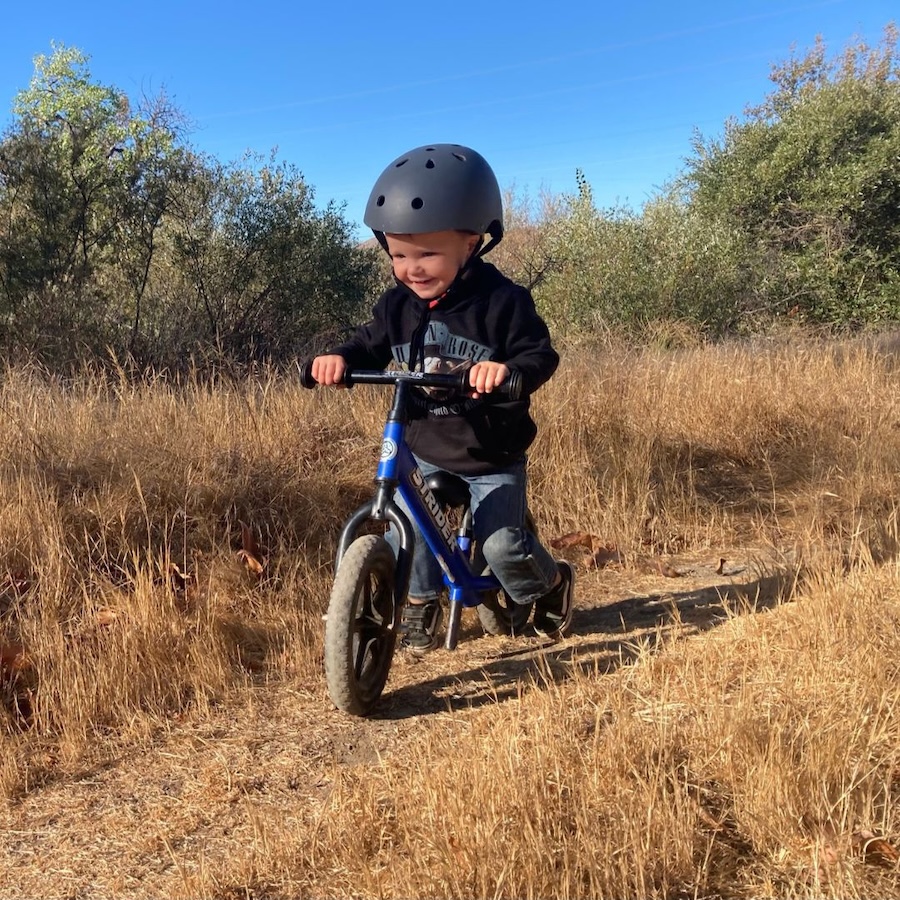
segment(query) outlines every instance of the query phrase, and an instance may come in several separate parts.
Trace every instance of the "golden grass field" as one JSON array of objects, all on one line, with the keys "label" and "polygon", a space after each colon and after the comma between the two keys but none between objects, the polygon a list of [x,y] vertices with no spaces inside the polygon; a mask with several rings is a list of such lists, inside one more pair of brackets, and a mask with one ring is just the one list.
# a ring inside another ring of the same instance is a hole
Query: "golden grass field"
[{"label": "golden grass field", "polygon": [[0,900],[16,898],[558,898],[899,898],[900,787],[900,569],[897,516],[900,493],[900,367],[892,339],[829,340],[799,333],[774,340],[662,351],[608,344],[563,346],[561,371],[534,399],[541,432],[531,455],[531,502],[542,535],[578,564],[574,633],[559,644],[484,635],[468,610],[458,650],[416,659],[399,652],[377,715],[355,720],[332,709],[323,685],[321,636],[338,528],[370,490],[386,397],[376,389],[303,391],[291,378],[268,373],[211,384],[129,380],[86,373],[62,380],[24,369],[8,370],[0,383],[0,690],[2,694]]}]

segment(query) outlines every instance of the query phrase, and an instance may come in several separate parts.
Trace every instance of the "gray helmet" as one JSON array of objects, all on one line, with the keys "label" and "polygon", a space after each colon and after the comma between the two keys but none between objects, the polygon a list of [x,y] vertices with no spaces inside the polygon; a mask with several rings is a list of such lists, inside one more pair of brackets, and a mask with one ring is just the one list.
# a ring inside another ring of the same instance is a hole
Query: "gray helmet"
[{"label": "gray helmet", "polygon": [[480,235],[489,234],[492,240],[480,253],[485,253],[503,238],[503,214],[501,193],[494,173],[484,158],[472,149],[457,144],[433,144],[417,148],[399,156],[382,172],[371,192],[364,215],[364,223],[374,231],[383,244],[383,234],[416,234],[447,230],[467,231]]}]

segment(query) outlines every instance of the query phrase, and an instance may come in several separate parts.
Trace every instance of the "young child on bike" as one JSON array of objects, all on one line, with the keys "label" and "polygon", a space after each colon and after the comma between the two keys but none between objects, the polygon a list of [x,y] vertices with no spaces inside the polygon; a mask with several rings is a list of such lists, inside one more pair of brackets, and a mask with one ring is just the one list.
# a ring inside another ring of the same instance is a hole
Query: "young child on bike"
[{"label": "young child on bike", "polygon": [[[529,396],[553,375],[559,362],[546,325],[537,312],[530,291],[512,282],[482,257],[503,238],[502,198],[496,178],[484,157],[467,147],[437,143],[402,154],[384,170],[371,191],[363,219],[391,258],[396,286],[386,291],[376,303],[371,320],[360,326],[348,341],[313,360],[311,374],[320,385],[339,385],[346,369],[382,369],[391,361],[407,370],[452,372],[468,367],[471,395],[443,396],[417,389],[407,441],[425,478],[440,469],[461,476],[470,486],[475,538],[486,562],[514,603],[535,603],[533,625],[539,636],[560,638],[571,625],[575,571],[566,561],[557,562],[526,527],[526,453],[538,430],[529,412]],[[403,643],[413,651],[424,652],[437,646],[441,614],[442,572],[417,529],[408,601],[402,616]],[[513,401],[496,390],[514,369],[522,376],[522,399]]]}]

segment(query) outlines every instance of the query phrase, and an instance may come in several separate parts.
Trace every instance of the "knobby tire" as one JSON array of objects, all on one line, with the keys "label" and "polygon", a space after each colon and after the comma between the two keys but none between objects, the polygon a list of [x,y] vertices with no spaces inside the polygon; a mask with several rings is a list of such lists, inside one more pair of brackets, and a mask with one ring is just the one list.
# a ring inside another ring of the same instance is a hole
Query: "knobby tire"
[{"label": "knobby tire", "polygon": [[336,573],[328,608],[324,644],[326,682],[331,700],[337,708],[352,715],[363,716],[371,712],[382,693],[387,680],[396,643],[399,615],[394,603],[395,557],[391,548],[381,535],[364,535],[353,541],[342,558]]}]

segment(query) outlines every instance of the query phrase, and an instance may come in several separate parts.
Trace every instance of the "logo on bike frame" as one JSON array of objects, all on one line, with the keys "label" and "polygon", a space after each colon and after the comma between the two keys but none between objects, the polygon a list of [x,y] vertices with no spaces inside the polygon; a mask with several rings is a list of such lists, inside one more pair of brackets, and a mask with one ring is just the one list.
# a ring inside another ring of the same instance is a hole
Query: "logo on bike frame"
[{"label": "logo on bike frame", "polygon": [[398,447],[396,442],[391,439],[384,439],[382,443],[380,454],[380,461],[385,462],[395,458],[398,452]]},{"label": "logo on bike frame", "polygon": [[414,468],[410,474],[410,481],[419,494],[431,518],[443,537],[448,546],[452,549],[455,543],[455,534],[453,526],[449,521],[440,503],[428,487],[424,477],[418,468]]}]

